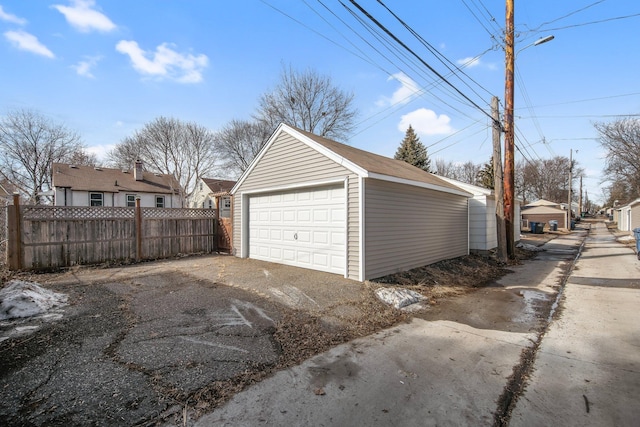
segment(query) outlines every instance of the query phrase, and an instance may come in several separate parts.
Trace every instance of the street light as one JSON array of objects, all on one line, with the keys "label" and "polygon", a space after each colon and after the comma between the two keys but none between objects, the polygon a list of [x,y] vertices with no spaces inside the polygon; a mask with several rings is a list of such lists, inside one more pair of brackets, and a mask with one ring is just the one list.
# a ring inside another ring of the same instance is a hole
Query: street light
[{"label": "street light", "polygon": [[522,48],[514,53],[514,19],[513,0],[507,0],[505,39],[505,99],[504,122],[505,144],[504,165],[504,191],[503,198],[505,227],[506,231],[507,254],[511,258],[515,257],[514,227],[515,205],[515,149],[514,110],[514,78],[515,56],[526,48],[542,44],[554,39],[553,35],[546,36]]}]

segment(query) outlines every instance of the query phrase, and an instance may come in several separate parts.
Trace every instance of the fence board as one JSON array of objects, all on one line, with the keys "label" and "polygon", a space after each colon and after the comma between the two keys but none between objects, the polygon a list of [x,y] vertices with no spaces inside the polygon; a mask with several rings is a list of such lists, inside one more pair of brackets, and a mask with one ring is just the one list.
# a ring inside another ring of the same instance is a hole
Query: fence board
[{"label": "fence board", "polygon": [[[138,259],[154,259],[171,257],[182,254],[209,253],[218,250],[216,231],[216,210],[194,209],[141,208],[141,226],[137,224],[135,208],[20,206],[21,234],[18,244],[22,262],[19,268],[30,269],[49,269],[84,264],[127,261]],[[137,234],[138,226],[141,232],[140,255],[137,251]]]}]

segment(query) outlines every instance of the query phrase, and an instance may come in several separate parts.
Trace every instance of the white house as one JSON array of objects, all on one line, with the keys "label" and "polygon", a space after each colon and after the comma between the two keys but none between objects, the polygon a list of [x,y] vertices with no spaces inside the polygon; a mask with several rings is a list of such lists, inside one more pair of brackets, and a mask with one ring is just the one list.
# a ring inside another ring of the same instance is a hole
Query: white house
[{"label": "white house", "polygon": [[138,197],[142,207],[175,208],[182,208],[183,204],[179,192],[179,185],[177,181],[172,175],[162,174],[156,174],[143,170],[142,162],[137,161],[133,170],[128,170],[54,163],[52,169],[52,185],[54,193],[54,206],[94,206],[117,207],[133,207]]},{"label": "white house", "polygon": [[230,218],[231,214],[231,200],[230,191],[237,181],[207,178],[200,178],[197,183],[195,189],[189,200],[189,207],[194,208],[215,209],[219,209],[219,216],[222,218]]}]

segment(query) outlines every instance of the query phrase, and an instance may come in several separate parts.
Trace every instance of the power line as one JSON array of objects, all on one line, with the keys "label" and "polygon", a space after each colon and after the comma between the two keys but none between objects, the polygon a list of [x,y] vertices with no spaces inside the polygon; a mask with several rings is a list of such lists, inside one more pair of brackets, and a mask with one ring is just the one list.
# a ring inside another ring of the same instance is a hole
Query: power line
[{"label": "power line", "polygon": [[[461,73],[480,88],[486,92],[490,96],[494,95],[468,75],[459,67],[447,58],[432,45],[427,41],[390,9],[386,5],[382,0],[377,0],[383,7],[415,37],[424,46],[451,72],[451,75],[457,76],[457,72]],[[467,83],[461,79],[460,80],[481,99],[482,97]],[[448,65],[449,64],[455,68],[455,70]]]},{"label": "power line", "polygon": [[[354,0],[348,0],[369,19],[373,22],[397,43],[419,60],[419,61],[440,79],[454,90],[472,105],[493,121],[493,117],[476,103],[463,93],[436,70],[399,39],[371,15]],[[346,7],[343,2],[339,0],[342,5]]]}]

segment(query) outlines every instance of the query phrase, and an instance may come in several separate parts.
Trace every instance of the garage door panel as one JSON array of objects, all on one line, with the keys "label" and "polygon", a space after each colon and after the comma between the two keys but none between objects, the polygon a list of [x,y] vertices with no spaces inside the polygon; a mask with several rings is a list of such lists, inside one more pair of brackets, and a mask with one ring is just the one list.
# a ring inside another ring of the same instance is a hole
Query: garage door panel
[{"label": "garage door panel", "polygon": [[249,201],[249,257],[258,259],[343,274],[345,269],[345,226],[346,222],[345,193],[343,185],[290,191],[277,194],[268,194],[252,196]]}]

